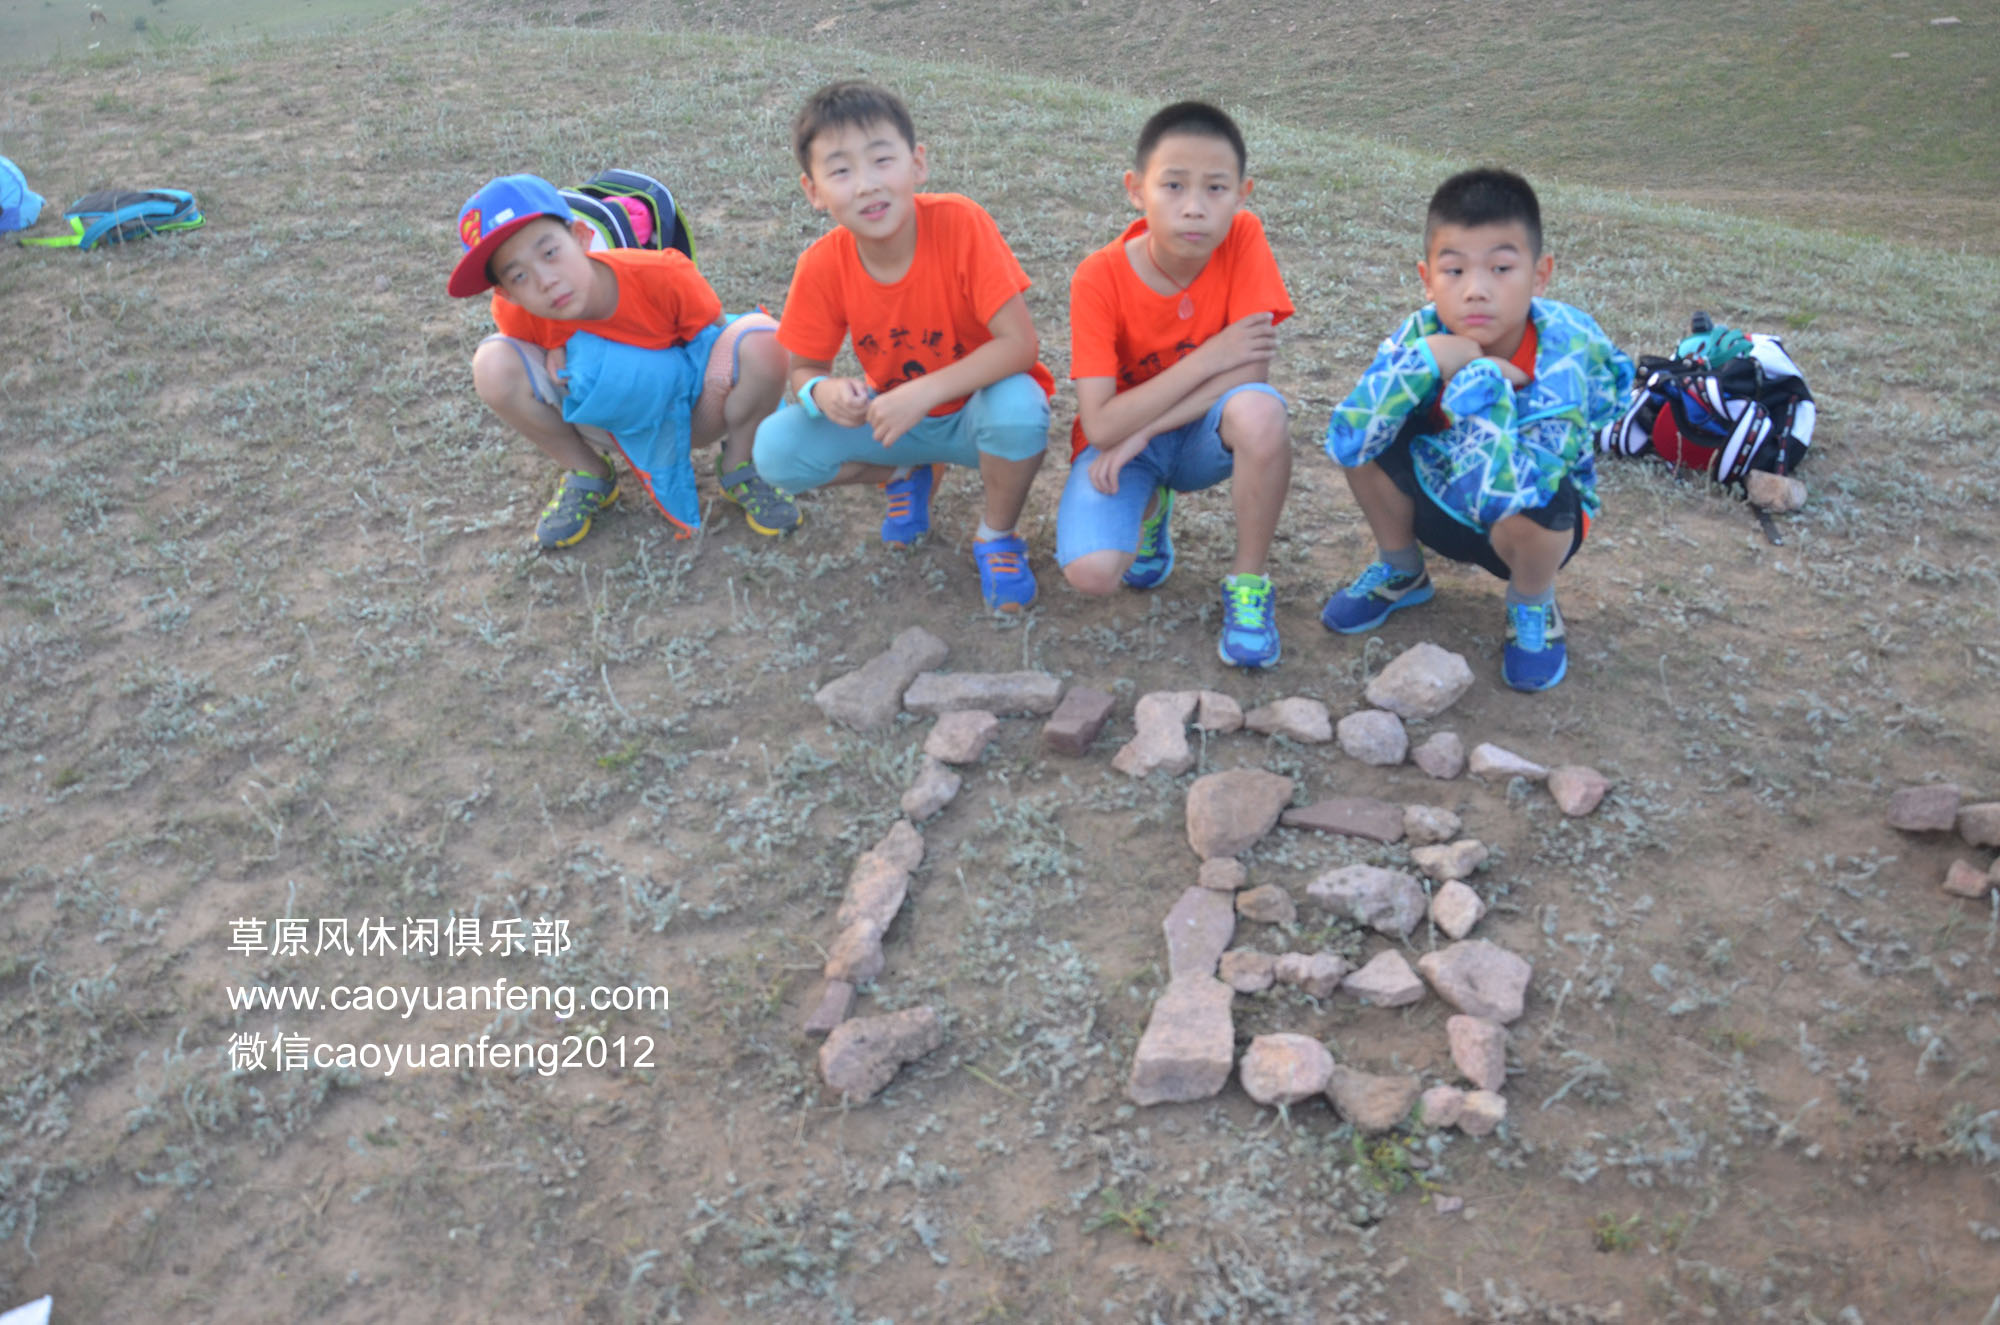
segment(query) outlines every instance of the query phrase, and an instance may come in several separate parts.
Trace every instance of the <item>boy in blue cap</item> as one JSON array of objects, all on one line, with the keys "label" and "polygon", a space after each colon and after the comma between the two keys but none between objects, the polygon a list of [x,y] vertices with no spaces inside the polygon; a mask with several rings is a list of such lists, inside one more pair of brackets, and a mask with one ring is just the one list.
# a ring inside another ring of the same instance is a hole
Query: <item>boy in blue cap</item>
[{"label": "boy in blue cap", "polygon": [[474,385],[486,405],[563,470],[556,492],[538,521],[537,538],[544,549],[572,546],[587,535],[596,514],[616,499],[619,482],[606,450],[616,445],[663,513],[685,533],[699,520],[687,448],[722,442],[719,470],[722,493],[744,509],[747,523],[760,534],[786,534],[801,521],[792,499],[763,480],[750,460],[756,429],[781,399],[788,359],[775,340],[776,322],[760,312],[724,320],[719,299],[688,257],[678,251],[623,248],[589,251],[593,232],[546,180],[523,174],[497,177],[474,194],[460,211],[458,231],[463,253],[448,282],[452,297],[469,297],[491,289],[497,333],[483,341],[473,357]]}]

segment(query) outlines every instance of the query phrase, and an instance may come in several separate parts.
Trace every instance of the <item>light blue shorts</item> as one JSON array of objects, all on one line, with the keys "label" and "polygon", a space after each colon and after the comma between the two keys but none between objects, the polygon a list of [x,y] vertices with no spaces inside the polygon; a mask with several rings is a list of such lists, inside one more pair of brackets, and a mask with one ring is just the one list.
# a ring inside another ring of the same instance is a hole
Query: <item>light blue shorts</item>
[{"label": "light blue shorts", "polygon": [[1116,494],[1103,495],[1090,483],[1088,468],[1101,452],[1095,447],[1087,447],[1074,458],[1060,501],[1057,519],[1056,560],[1062,567],[1090,553],[1107,550],[1136,555],[1146,506],[1157,486],[1177,492],[1199,491],[1216,485],[1233,474],[1234,455],[1223,445],[1220,430],[1224,405],[1236,394],[1247,391],[1266,393],[1283,402],[1282,394],[1267,383],[1245,383],[1225,392],[1202,418],[1153,438],[1141,453],[1120,470]]},{"label": "light blue shorts", "polygon": [[796,495],[830,482],[845,463],[861,463],[897,467],[941,463],[977,468],[982,454],[1018,462],[1043,453],[1048,446],[1049,400],[1041,385],[1028,374],[1015,374],[975,391],[961,408],[951,415],[926,418],[887,448],[876,441],[869,426],[843,427],[824,419],[813,419],[797,404],[784,405],[759,426],[753,451],[756,470],[766,481]]}]

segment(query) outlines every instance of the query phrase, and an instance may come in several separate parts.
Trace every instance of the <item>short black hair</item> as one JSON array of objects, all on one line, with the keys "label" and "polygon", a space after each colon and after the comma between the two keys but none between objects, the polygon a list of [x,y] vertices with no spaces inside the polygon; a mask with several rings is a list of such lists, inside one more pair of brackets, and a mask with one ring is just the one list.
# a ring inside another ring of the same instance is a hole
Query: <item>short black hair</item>
[{"label": "short black hair", "polygon": [[1429,201],[1423,242],[1427,253],[1434,233],[1440,225],[1471,227],[1519,222],[1527,230],[1533,257],[1539,258],[1542,247],[1541,215],[1537,196],[1526,180],[1519,175],[1503,169],[1488,167],[1456,173],[1437,188]]},{"label": "short black hair", "polygon": [[811,145],[817,135],[829,129],[867,126],[885,122],[892,124],[914,152],[916,145],[914,122],[906,105],[896,94],[878,85],[859,80],[845,80],[822,87],[811,95],[795,117],[792,126],[792,146],[803,172],[811,172]]},{"label": "short black hair", "polygon": [[1168,106],[1154,114],[1140,130],[1135,153],[1135,169],[1142,174],[1161,139],[1171,134],[1188,134],[1223,139],[1233,149],[1240,177],[1247,171],[1247,152],[1243,135],[1234,120],[1225,112],[1210,104],[1198,101],[1181,101]]}]

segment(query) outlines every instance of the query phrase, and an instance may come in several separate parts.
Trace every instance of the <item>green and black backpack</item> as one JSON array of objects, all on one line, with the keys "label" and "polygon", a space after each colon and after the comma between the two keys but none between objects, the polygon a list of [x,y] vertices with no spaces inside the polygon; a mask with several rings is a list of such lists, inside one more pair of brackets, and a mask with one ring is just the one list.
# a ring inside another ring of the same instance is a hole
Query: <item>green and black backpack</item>
[{"label": "green and black backpack", "polygon": [[574,213],[593,227],[608,248],[675,249],[694,261],[695,249],[684,213],[667,186],[653,177],[636,171],[613,169],[602,172],[584,184],[559,191]]}]

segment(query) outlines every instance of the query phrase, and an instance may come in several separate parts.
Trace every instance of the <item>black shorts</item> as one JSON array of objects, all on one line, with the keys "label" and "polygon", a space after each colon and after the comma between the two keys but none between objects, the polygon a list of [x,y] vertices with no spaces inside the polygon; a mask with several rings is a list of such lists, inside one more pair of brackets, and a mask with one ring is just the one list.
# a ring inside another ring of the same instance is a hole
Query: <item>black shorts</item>
[{"label": "black shorts", "polygon": [[[1425,547],[1450,560],[1479,565],[1502,580],[1512,579],[1510,569],[1493,548],[1488,532],[1473,529],[1447,513],[1423,489],[1414,472],[1410,449],[1413,430],[1406,429],[1391,446],[1375,458],[1375,463],[1415,505],[1414,527],[1417,540]],[[1566,474],[1548,504],[1520,512],[1538,526],[1556,532],[1572,531],[1573,538],[1563,564],[1573,557],[1585,538],[1588,521],[1583,514],[1581,496],[1572,479]]]}]

